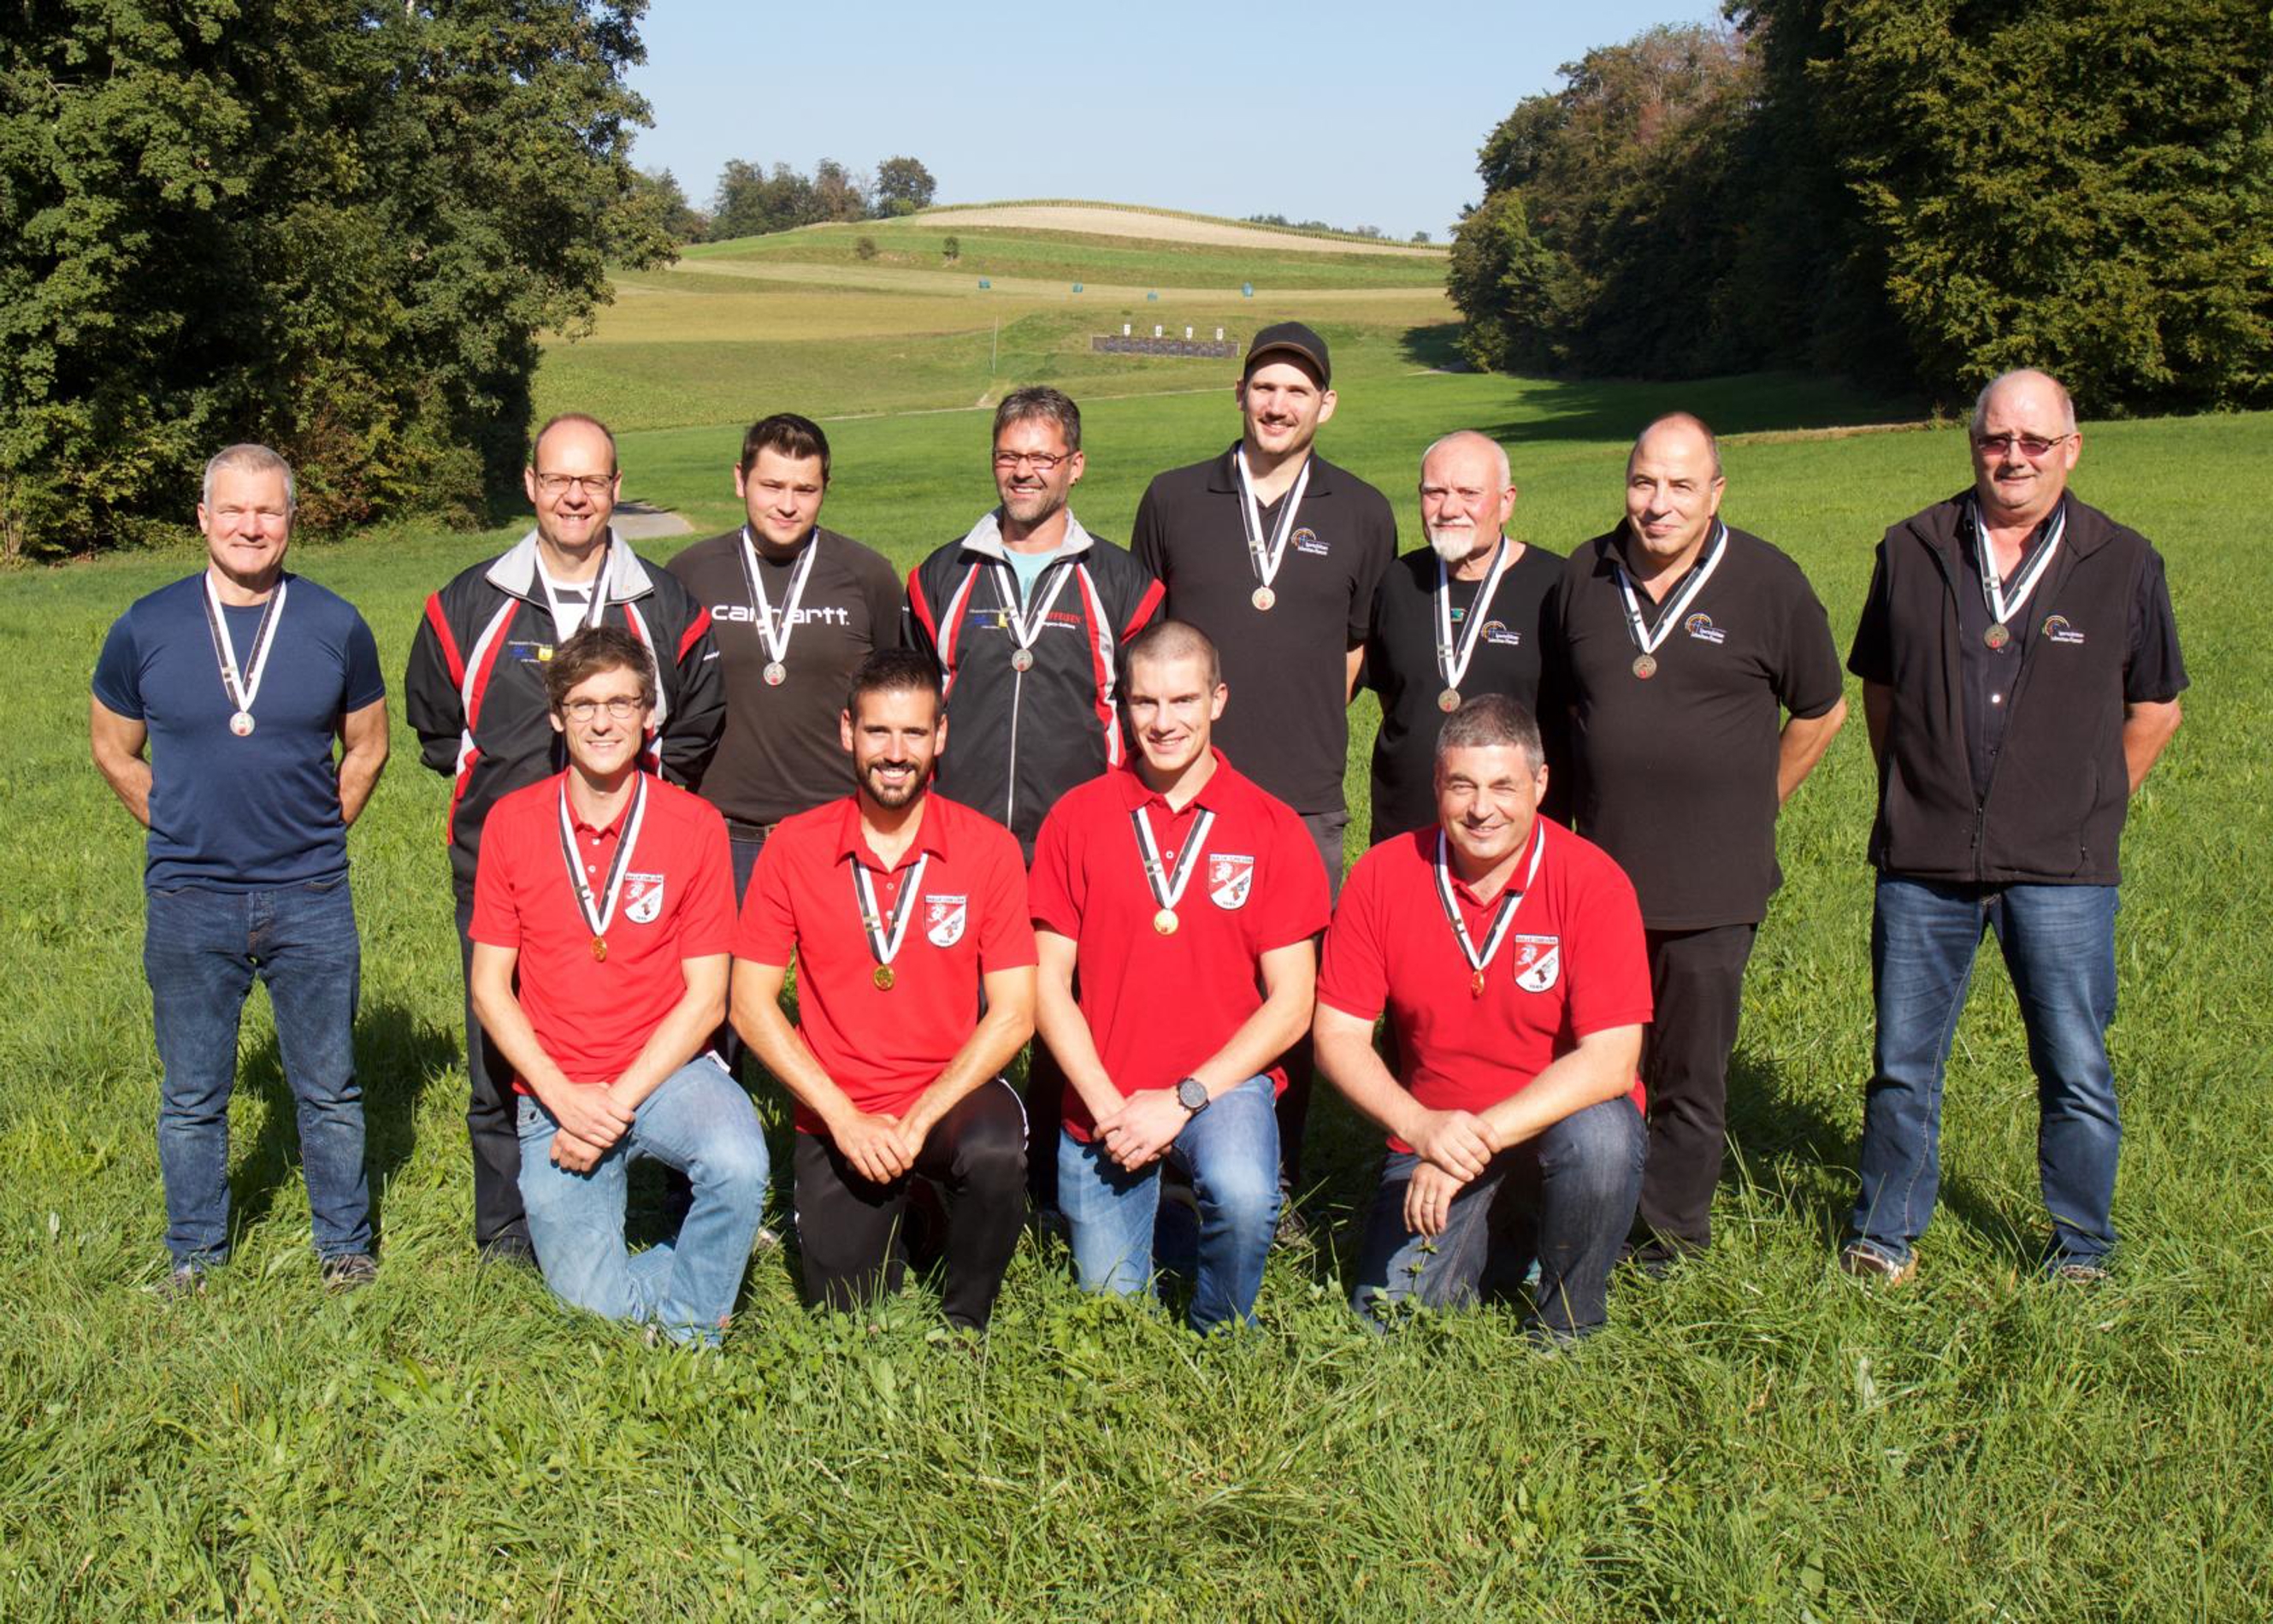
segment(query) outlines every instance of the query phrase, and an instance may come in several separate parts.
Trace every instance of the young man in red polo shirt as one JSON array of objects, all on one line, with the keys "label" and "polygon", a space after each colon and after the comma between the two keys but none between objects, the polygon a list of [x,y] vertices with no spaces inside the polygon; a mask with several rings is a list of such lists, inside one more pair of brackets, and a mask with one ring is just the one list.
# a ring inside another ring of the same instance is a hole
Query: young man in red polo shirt
[{"label": "young man in red polo shirt", "polygon": [[[1604,1321],[1607,1276],[1636,1211],[1647,1140],[1635,1067],[1652,1010],[1646,946],[1633,885],[1602,850],[1535,814],[1548,776],[1536,722],[1516,701],[1493,694],[1468,701],[1443,725],[1435,758],[1437,825],[1377,845],[1353,870],[1325,942],[1314,1030],[1319,1066],[1358,1108],[1390,1131],[1389,1154],[1363,1246],[1353,1304],[1372,1323],[1400,1301],[1442,1308],[1474,1300],[1489,1263],[1495,1280],[1516,1278],[1534,1259],[1541,1268],[1530,1327],[1558,1341],[1589,1333]],[[1386,1006],[1393,1012],[1407,1075],[1401,1085],[1373,1049],[1373,1025]]]},{"label": "young man in red polo shirt", "polygon": [[[855,673],[839,731],[854,768],[854,794],[783,821],[759,854],[735,938],[731,1018],[746,1043],[796,1100],[795,1203],[807,1301],[849,1311],[897,1286],[906,1262],[902,1227],[912,1178],[938,1188],[945,1205],[943,1312],[957,1328],[983,1331],[1024,1222],[1025,1119],[1018,1096],[999,1073],[1033,1033],[1036,956],[1020,848],[1006,828],[927,789],[947,730],[937,664],[910,650],[874,652]],[[799,1023],[792,1027],[778,1005],[792,953],[797,957]]]},{"label": "young man in red polo shirt", "polygon": [[1315,936],[1328,921],[1327,881],[1320,854],[1298,816],[1234,769],[1210,742],[1227,698],[1214,644],[1186,623],[1156,622],[1129,647],[1121,701],[1137,759],[1070,792],[1042,824],[1030,886],[1041,962],[1039,1030],[1068,1078],[1058,1148],[1060,1207],[1069,1222],[1078,1278],[1084,1288],[1134,1295],[1149,1282],[1162,1164],[1172,1162],[1190,1177],[1201,1221],[1191,1327],[1203,1334],[1232,1319],[1250,1320],[1279,1207],[1275,1098],[1286,1083],[1278,1058],[1308,1030],[1316,984]]},{"label": "young man in red polo shirt", "polygon": [[[723,817],[704,801],[638,769],[657,692],[650,654],[631,631],[608,625],[583,629],[559,644],[544,672],[552,726],[563,735],[569,765],[563,773],[506,795],[489,814],[475,883],[470,989],[476,1017],[514,1072],[521,1159],[518,1182],[540,1268],[558,1297],[609,1317],[659,1323],[679,1340],[715,1342],[733,1304],[761,1214],[769,1169],[761,1130],[747,1097],[706,1047],[724,1012],[733,914],[728,841]],[[689,1177],[694,1200],[674,1240],[629,1256],[623,1237],[628,1162],[655,1158]]]}]

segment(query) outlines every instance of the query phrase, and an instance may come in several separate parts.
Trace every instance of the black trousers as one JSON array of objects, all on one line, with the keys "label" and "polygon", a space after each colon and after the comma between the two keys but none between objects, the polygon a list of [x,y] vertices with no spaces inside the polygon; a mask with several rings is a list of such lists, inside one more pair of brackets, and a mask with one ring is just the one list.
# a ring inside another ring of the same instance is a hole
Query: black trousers
[{"label": "black trousers", "polygon": [[885,1184],[872,1183],[857,1172],[825,1135],[799,1132],[794,1153],[794,1198],[806,1303],[849,1312],[900,1287],[908,1267],[907,1218],[912,1187],[919,1178],[938,1192],[944,1208],[942,1306],[949,1323],[969,1329],[985,1328],[1024,1225],[1026,1126],[1016,1091],[997,1078],[975,1088],[935,1125],[921,1147],[912,1174]]},{"label": "black trousers", "polygon": [[456,902],[456,922],[461,947],[461,968],[467,990],[465,1010],[467,1068],[469,1086],[467,1117],[473,1162],[474,1230],[477,1251],[535,1256],[517,1180],[521,1163],[517,1101],[511,1086],[512,1069],[487,1035],[473,1009],[470,989],[472,895],[469,889],[460,888]]},{"label": "black trousers", "polygon": [[1658,1255],[1703,1251],[1710,1240],[1710,1204],[1724,1161],[1727,1070],[1737,1041],[1744,974],[1758,926],[1747,923],[1687,931],[1646,931],[1654,1013],[1644,1041],[1641,1072],[1647,1097],[1648,1148],[1638,1218]]}]

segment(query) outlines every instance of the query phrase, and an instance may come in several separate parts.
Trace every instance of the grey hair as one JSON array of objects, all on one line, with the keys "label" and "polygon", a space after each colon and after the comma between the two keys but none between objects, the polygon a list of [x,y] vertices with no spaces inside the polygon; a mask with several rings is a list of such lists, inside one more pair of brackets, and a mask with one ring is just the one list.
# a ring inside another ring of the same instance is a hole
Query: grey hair
[{"label": "grey hair", "polygon": [[1969,432],[1977,435],[1984,430],[1989,403],[1993,395],[2007,382],[2026,379],[2040,380],[2052,389],[2060,410],[2063,432],[2071,434],[2076,432],[2077,423],[2073,400],[2065,386],[2059,380],[2040,369],[2022,367],[2008,370],[1989,381],[1977,396],[1969,418]]},{"label": "grey hair", "polygon": [[1694,414],[1683,410],[1662,415],[1647,425],[1637,436],[1630,451],[1627,464],[1630,470],[1644,442],[1649,435],[1662,427],[1682,426],[1693,430],[1704,438],[1708,450],[1714,477],[1718,479],[1723,477],[1722,461],[1716,435],[1707,424]]},{"label": "grey hair", "polygon": [[1422,465],[1424,470],[1429,461],[1440,451],[1465,440],[1478,440],[1490,450],[1497,473],[1497,489],[1504,491],[1512,481],[1512,466],[1505,447],[1489,436],[1478,431],[1464,429],[1446,433],[1429,445],[1422,454]]},{"label": "grey hair", "polygon": [[1439,769],[1451,751],[1466,748],[1518,748],[1534,773],[1546,764],[1540,727],[1531,710],[1511,696],[1493,692],[1468,699],[1442,724],[1436,744],[1435,761]]},{"label": "grey hair", "polygon": [[1081,449],[1081,413],[1074,401],[1061,391],[1049,386],[1033,385],[1015,389],[1000,402],[994,418],[993,437],[997,440],[1012,425],[1035,419],[1045,419],[1058,425],[1069,453]]},{"label": "grey hair", "polygon": [[247,442],[230,445],[211,457],[205,466],[202,478],[200,504],[211,505],[214,481],[220,472],[231,470],[257,473],[281,473],[286,489],[288,517],[296,508],[296,480],[289,461],[269,447],[255,443]]}]

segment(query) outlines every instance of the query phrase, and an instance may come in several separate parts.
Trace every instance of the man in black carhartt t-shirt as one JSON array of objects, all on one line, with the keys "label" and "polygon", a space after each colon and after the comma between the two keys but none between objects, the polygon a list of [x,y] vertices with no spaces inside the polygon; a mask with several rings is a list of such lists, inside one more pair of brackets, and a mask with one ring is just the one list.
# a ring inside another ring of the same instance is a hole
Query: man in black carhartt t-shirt
[{"label": "man in black carhartt t-shirt", "polygon": [[1504,534],[1518,496],[1504,449],[1482,433],[1461,430],[1436,441],[1422,457],[1419,493],[1427,546],[1399,556],[1377,587],[1365,652],[1364,684],[1380,695],[1382,722],[1372,755],[1370,845],[1437,822],[1434,773],[1437,734],[1445,718],[1469,695],[1505,694],[1535,714],[1542,665],[1542,620],[1562,572],[1562,557]]},{"label": "man in black carhartt t-shirt", "polygon": [[806,417],[783,412],[757,422],[747,431],[734,479],[748,518],[741,529],[692,545],[667,566],[707,608],[724,666],[727,700],[724,730],[699,792],[727,818],[738,899],[769,831],[783,818],[843,796],[850,786],[838,726],[851,674],[872,650],[901,645],[900,589],[895,567],[876,551],[817,525],[830,476],[830,449],[821,428]]},{"label": "man in black carhartt t-shirt", "polygon": [[[1319,847],[1334,894],[1343,876],[1347,705],[1354,691],[1377,585],[1396,555],[1396,521],[1379,491],[1312,452],[1315,435],[1337,406],[1326,342],[1306,325],[1288,321],[1264,327],[1252,339],[1235,394],[1242,415],[1241,440],[1219,457],[1156,476],[1141,499],[1130,552],[1166,588],[1164,615],[1197,627],[1219,650],[1229,700],[1214,741],[1240,771],[1298,814]],[[1282,1164],[1289,1186],[1296,1180],[1312,1072],[1308,1041],[1287,1056],[1288,1086],[1279,1101]]]},{"label": "man in black carhartt t-shirt", "polygon": [[1744,973],[1757,928],[1780,878],[1774,840],[1778,808],[1813,768],[1843,719],[1842,680],[1825,611],[1797,564],[1762,539],[1728,527],[1717,516],[1724,485],[1715,440],[1701,420],[1676,413],[1646,427],[1627,459],[1624,523],[1573,553],[1557,592],[1549,688],[1565,708],[1564,755],[1574,827],[1612,854],[1636,884],[1649,953],[1654,1015],[1642,1057],[1650,1138],[1639,1219],[1650,1236],[1638,1255],[1653,1271],[1709,1242],[1709,1204],[1722,1162],[1727,1066],[1736,1040]]}]

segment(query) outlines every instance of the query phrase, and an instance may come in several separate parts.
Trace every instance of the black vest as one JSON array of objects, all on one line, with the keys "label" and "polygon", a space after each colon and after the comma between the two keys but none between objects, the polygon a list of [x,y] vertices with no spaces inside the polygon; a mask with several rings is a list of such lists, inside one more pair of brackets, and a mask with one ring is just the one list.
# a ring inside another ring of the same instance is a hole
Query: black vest
[{"label": "black vest", "polygon": [[2071,495],[2061,550],[2014,631],[2023,645],[2022,665],[2011,689],[2005,740],[1983,799],[1974,793],[1964,728],[1957,592],[1978,590],[1958,549],[1967,545],[1966,500],[1960,495],[1889,529],[1879,546],[1874,594],[1883,596],[1893,665],[1892,700],[1879,771],[1879,802],[1869,856],[1882,871],[1912,877],[1974,883],[2115,883],[2129,787],[2121,741],[2134,609],[2151,552],[2149,542]]}]

